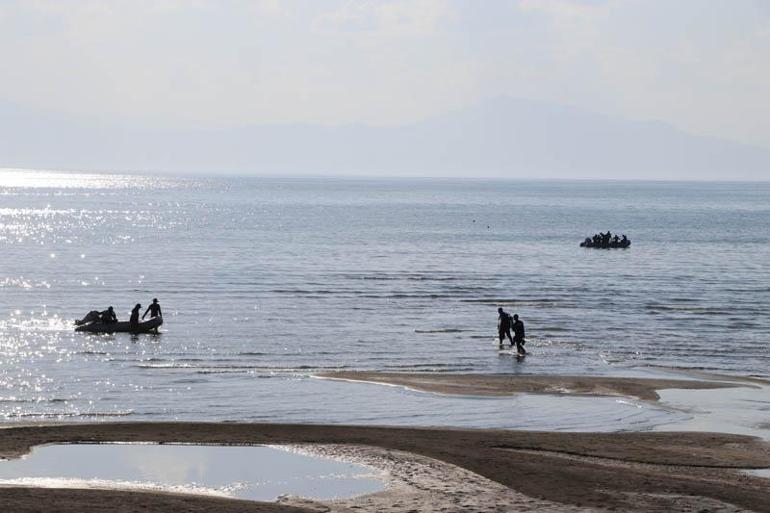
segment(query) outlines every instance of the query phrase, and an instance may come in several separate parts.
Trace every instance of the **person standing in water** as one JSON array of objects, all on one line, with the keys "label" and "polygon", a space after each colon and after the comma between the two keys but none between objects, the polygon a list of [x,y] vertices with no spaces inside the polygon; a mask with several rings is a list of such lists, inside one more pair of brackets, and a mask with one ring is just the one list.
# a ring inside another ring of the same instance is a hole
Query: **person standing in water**
[{"label": "person standing in water", "polygon": [[141,304],[137,303],[133,309],[132,309],[129,321],[130,325],[130,330],[133,332],[137,331],[138,326],[139,322],[139,315],[141,308]]},{"label": "person standing in water", "polygon": [[516,345],[517,353],[521,355],[525,355],[526,351],[523,346],[525,343],[525,332],[524,323],[520,320],[518,315],[514,313],[513,320],[513,325],[514,337],[513,341]]},{"label": "person standing in water", "polygon": [[147,314],[150,313],[150,319],[157,317],[162,317],[161,307],[160,306],[157,298],[154,298],[142,316],[143,320]]},{"label": "person standing in water", "polygon": [[514,342],[510,334],[511,324],[511,318],[508,313],[504,312],[502,308],[498,308],[498,321],[499,343],[499,349],[503,350],[503,342],[506,336],[509,340],[512,348]]}]

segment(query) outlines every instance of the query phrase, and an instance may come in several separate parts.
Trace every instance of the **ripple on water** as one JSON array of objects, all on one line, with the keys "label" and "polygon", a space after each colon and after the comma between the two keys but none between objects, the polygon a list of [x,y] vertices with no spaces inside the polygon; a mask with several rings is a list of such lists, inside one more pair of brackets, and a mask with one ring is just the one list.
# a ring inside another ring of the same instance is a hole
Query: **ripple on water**
[{"label": "ripple on water", "polygon": [[[257,417],[338,422],[372,419],[376,421],[548,426],[548,419],[521,401],[493,410],[489,403],[470,402],[446,416],[423,409],[448,407],[443,401],[413,405],[400,417],[400,403],[418,400],[397,396],[350,398],[351,390],[304,384],[304,375],[320,368],[492,373],[621,374],[640,364],[674,365],[769,377],[770,361],[766,350],[770,319],[763,313],[770,301],[770,260],[756,257],[770,252],[770,189],[762,184],[730,187],[704,184],[541,183],[421,181],[197,179],[45,173],[0,170],[0,247],[4,253],[0,282],[0,392],[8,398],[68,398],[68,407],[48,410],[34,403],[0,403],[0,415],[133,412],[128,418],[248,419]],[[112,304],[124,320],[133,304],[159,296],[167,319],[161,337],[87,336],[72,333],[71,320]],[[498,305],[525,319],[531,355],[523,362],[499,355],[493,345]],[[635,246],[624,252],[586,252],[575,245],[585,234],[608,229],[626,229]],[[565,412],[549,409],[554,427],[593,425],[581,416],[560,424]],[[626,426],[596,414],[611,426]],[[604,405],[624,412],[627,405]]]}]

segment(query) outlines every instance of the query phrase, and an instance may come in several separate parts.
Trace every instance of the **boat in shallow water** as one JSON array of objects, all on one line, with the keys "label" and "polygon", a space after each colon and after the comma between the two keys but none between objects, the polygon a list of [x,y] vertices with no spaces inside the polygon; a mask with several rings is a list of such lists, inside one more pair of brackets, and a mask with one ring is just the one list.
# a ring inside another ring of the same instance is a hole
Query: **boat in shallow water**
[{"label": "boat in shallow water", "polygon": [[157,332],[157,330],[163,323],[162,317],[155,317],[140,323],[132,329],[129,321],[122,321],[111,323],[106,323],[96,322],[75,327],[75,331],[79,332],[102,333],[119,333],[123,332],[130,333],[144,333]]}]

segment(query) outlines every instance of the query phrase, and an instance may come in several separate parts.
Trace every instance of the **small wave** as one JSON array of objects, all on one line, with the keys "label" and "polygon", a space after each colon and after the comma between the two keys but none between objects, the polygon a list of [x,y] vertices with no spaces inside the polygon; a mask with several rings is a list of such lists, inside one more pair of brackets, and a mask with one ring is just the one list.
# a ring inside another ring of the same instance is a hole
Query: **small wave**
[{"label": "small wave", "polygon": [[328,290],[317,290],[295,289],[272,289],[267,291],[271,293],[282,294],[289,294],[312,295],[325,295],[338,293],[338,291]]},{"label": "small wave", "polygon": [[41,397],[37,398],[28,398],[6,397],[4,398],[0,397],[0,403],[20,404],[29,403],[34,403],[38,404],[45,403],[66,403],[71,399],[57,398],[45,398]]},{"label": "small wave", "polygon": [[396,364],[383,366],[384,369],[390,370],[405,371],[407,372],[412,371],[441,373],[458,372],[468,372],[477,370],[475,367],[466,365],[452,364],[429,364],[400,365]]},{"label": "small wave", "polygon": [[761,327],[757,323],[749,322],[732,322],[725,327],[732,330],[737,329],[752,329]]},{"label": "small wave", "polygon": [[135,413],[132,409],[127,411],[109,412],[73,412],[69,411],[65,412],[10,412],[3,415],[7,418],[40,418],[44,419],[55,418],[90,418],[113,417],[123,417],[132,415]]},{"label": "small wave", "polygon": [[209,382],[205,379],[185,378],[182,379],[174,380],[173,379],[172,383],[177,384],[194,384],[205,383]]},{"label": "small wave", "polygon": [[461,329],[455,328],[446,328],[444,329],[433,329],[425,330],[415,329],[414,331],[415,333],[424,334],[449,333],[458,333],[470,331],[470,330]]},{"label": "small wave", "polygon": [[546,298],[540,299],[522,299],[500,298],[482,298],[478,299],[461,299],[460,302],[490,305],[523,306],[529,306],[542,308],[567,307],[576,306],[562,300]]},{"label": "small wave", "polygon": [[186,369],[193,368],[193,366],[188,364],[172,362],[166,363],[140,363],[134,365],[135,368],[154,369]]},{"label": "small wave", "polygon": [[[333,276],[339,278],[353,280],[380,281],[397,281],[401,280],[414,281],[433,281],[437,282],[454,281],[458,281],[467,278],[460,276],[453,275],[431,274],[397,273],[389,274],[365,274],[347,273]],[[480,278],[474,278],[475,281]]]},{"label": "small wave", "polygon": [[664,305],[660,304],[645,304],[645,309],[654,312],[679,312],[700,315],[729,315],[732,313],[725,310],[711,307],[687,306]]}]

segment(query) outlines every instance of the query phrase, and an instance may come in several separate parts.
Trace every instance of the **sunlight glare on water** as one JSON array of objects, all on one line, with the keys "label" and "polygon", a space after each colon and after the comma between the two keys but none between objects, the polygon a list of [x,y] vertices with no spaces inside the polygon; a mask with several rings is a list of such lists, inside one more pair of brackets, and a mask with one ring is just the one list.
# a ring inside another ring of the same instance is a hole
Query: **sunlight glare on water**
[{"label": "sunlight glare on water", "polygon": [[[7,420],[122,418],[132,420],[179,419],[341,422],[625,430],[630,424],[649,427],[667,413],[645,406],[600,401],[602,412],[586,409],[572,399],[483,401],[433,397],[389,389],[353,388],[309,378],[315,371],[342,369],[429,372],[595,374],[640,374],[649,366],[675,366],[768,378],[770,260],[757,257],[770,253],[770,184],[300,179],[239,178],[198,179],[0,170],[0,359],[0,418]],[[113,305],[122,321],[135,303],[146,304],[159,297],[165,317],[161,336],[74,334],[72,322],[89,311]],[[495,351],[496,307],[520,314],[527,326],[529,357],[520,362]],[[577,246],[584,236],[609,229],[627,234],[633,242],[629,250],[586,250]],[[566,405],[577,408],[564,416],[559,412]]]}]

